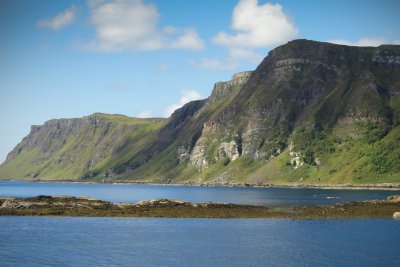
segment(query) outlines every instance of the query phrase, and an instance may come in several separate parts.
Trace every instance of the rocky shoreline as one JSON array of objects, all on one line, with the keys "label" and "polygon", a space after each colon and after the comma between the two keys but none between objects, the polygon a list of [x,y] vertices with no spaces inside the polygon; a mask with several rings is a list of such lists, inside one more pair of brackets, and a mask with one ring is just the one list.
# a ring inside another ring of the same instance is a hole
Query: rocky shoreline
[{"label": "rocky shoreline", "polygon": [[391,218],[395,213],[400,211],[400,196],[391,196],[384,200],[380,200],[342,203],[334,205],[321,206],[269,207],[264,206],[242,205],[212,202],[202,203],[192,203],[179,200],[164,199],[150,200],[145,200],[134,203],[114,203],[87,197],[55,196],[39,196],[28,198],[0,198],[0,216],[72,216],[95,217],[157,217],[180,218],[282,218],[305,219],[338,218]]},{"label": "rocky shoreline", "polygon": [[388,183],[366,184],[348,184],[350,183],[342,184],[314,184],[292,183],[228,183],[206,182],[198,182],[168,183],[148,183],[136,181],[134,182],[124,181],[114,182],[117,183],[123,183],[130,184],[128,183],[141,184],[161,185],[184,186],[193,186],[216,187],[243,187],[266,188],[276,188],[311,189],[332,189],[355,190],[391,190],[395,191],[400,190],[400,183]]},{"label": "rocky shoreline", "polygon": [[211,187],[243,187],[266,188],[283,188],[304,189],[328,189],[351,190],[379,190],[400,191],[400,183],[386,183],[364,184],[314,184],[292,183],[228,183],[206,182],[195,182],[191,181],[187,182],[180,182],[176,183],[171,180],[171,182],[166,181],[162,182],[145,182],[137,180],[127,180],[105,181],[93,181],[71,180],[39,180],[41,179],[32,180],[0,179],[0,181],[32,182],[35,183],[67,183],[90,184],[132,184],[149,185],[172,186],[188,186]]}]

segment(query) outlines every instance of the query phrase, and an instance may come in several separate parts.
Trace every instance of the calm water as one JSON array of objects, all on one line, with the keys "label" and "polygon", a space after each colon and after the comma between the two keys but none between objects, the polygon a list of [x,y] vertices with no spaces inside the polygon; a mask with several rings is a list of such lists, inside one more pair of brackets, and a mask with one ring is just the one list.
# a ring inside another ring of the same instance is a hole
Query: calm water
[{"label": "calm water", "polygon": [[[339,220],[238,219],[165,219],[143,218],[95,218],[45,217],[0,217],[0,266],[400,266],[400,221],[388,219]],[[299,189],[199,187],[133,185],[46,183],[8,182],[0,182],[0,196],[72,195],[77,196],[83,195],[116,202],[133,202],[144,199],[165,198],[181,199],[194,202],[220,201],[224,202],[269,205],[329,204],[348,201],[374,199],[383,199],[390,195],[400,193],[392,191]]]},{"label": "calm water", "polygon": [[134,202],[146,199],[167,198],[180,199],[192,202],[207,202],[211,201],[244,204],[271,205],[290,205],[313,204],[317,205],[328,204],[334,204],[340,202],[365,200],[380,199],[384,199],[389,195],[400,194],[400,191],[368,190],[334,190],[312,189],[295,189],[261,188],[201,187],[179,186],[136,185],[132,184],[80,184],[58,183],[36,183],[9,181],[4,181],[0,183],[0,196],[6,196],[27,197],[41,195],[57,195],[88,196],[104,200],[115,202]]},{"label": "calm water", "polygon": [[298,220],[276,219],[178,219],[130,218],[90,218],[0,217],[0,266],[400,266],[400,222],[388,219],[349,220]]}]

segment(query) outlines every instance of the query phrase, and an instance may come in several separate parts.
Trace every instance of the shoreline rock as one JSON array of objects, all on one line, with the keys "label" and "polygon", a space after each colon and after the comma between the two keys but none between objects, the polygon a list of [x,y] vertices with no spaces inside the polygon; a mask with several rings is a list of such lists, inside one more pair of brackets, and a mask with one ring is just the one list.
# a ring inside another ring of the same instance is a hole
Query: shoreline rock
[{"label": "shoreline rock", "polygon": [[263,188],[283,188],[306,189],[321,189],[360,190],[377,190],[400,191],[400,183],[389,183],[367,184],[313,184],[291,183],[245,183],[223,182],[214,181],[206,182],[195,182],[193,181],[176,183],[172,182],[172,179],[167,179],[167,182],[147,182],[136,180],[118,180],[110,182],[94,181],[68,180],[39,180],[41,179],[32,180],[0,179],[0,181],[30,182],[35,183],[54,183],[99,184],[132,184],[149,185],[172,186],[187,186],[210,187],[240,187]]},{"label": "shoreline rock", "polygon": [[187,202],[182,200],[166,199],[145,200],[134,203],[114,203],[86,197],[56,196],[39,196],[28,198],[0,198],[0,216],[73,216],[96,217],[157,217],[180,218],[284,218],[307,219],[336,218],[385,218],[394,217],[394,215],[400,208],[400,202],[394,202],[391,200],[400,198],[400,196],[393,196],[385,200],[381,200],[341,203],[336,205],[316,206],[286,206],[274,207],[234,204],[214,202],[198,203]]},{"label": "shoreline rock", "polygon": [[400,203],[400,195],[392,195],[387,197],[387,202],[398,203]]}]

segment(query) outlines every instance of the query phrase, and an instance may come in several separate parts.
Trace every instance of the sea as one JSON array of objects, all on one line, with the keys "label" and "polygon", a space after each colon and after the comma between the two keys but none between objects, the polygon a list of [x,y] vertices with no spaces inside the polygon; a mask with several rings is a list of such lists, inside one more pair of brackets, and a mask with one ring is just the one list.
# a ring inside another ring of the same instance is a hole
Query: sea
[{"label": "sea", "polygon": [[[165,218],[103,218],[67,217],[21,217],[5,216],[0,218],[0,266],[256,266],[400,266],[400,221],[388,218],[368,219],[312,219],[308,220],[284,219],[187,219]],[[193,202],[218,202],[265,205],[321,205],[360,200],[384,199],[389,195],[400,194],[400,191],[368,190],[281,189],[275,188],[202,187],[115,184],[35,183],[12,181],[0,182],[0,196],[13,196],[24,197],[40,195],[60,195],[89,196],[114,202],[133,202],[145,199],[166,198],[180,199]]]}]

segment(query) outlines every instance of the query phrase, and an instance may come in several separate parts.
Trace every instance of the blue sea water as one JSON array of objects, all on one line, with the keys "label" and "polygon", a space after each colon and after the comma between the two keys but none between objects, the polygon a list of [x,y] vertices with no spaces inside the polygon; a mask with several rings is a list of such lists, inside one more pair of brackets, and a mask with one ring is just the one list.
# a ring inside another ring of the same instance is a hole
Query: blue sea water
[{"label": "blue sea water", "polygon": [[14,181],[2,181],[0,184],[0,196],[27,197],[42,195],[57,195],[88,196],[104,200],[115,202],[135,202],[146,199],[166,198],[179,199],[192,202],[210,202],[210,201],[241,204],[266,205],[301,205],[305,204],[320,205],[324,205],[335,204],[341,202],[380,199],[385,199],[388,195],[400,194],[400,191],[370,190],[333,190],[317,189],[261,188],[225,187],[204,187],[182,186],[143,185],[137,184],[89,184],[67,183],[38,183]]},{"label": "blue sea water", "polygon": [[[281,219],[176,219],[154,218],[92,218],[70,217],[0,217],[0,266],[204,266],[400,266],[400,222],[392,219],[301,220]],[[46,183],[35,183],[12,181],[0,182],[0,196],[26,197],[40,195],[56,195],[89,196],[114,202],[133,202],[145,199],[166,198],[182,199],[193,202],[217,201],[244,204],[273,205],[297,205],[310,204],[315,205],[334,204],[340,202],[376,199],[385,199],[388,195],[399,194],[399,191],[367,190],[280,189],[276,188],[241,188],[134,185]]]},{"label": "blue sea water", "polygon": [[400,222],[389,219],[332,220],[251,219],[185,219],[129,218],[13,217],[0,217],[0,266],[160,266],[400,266]]}]

